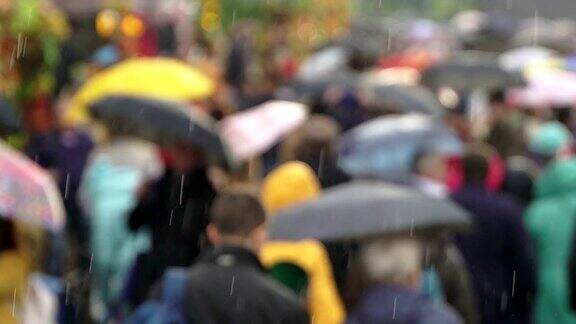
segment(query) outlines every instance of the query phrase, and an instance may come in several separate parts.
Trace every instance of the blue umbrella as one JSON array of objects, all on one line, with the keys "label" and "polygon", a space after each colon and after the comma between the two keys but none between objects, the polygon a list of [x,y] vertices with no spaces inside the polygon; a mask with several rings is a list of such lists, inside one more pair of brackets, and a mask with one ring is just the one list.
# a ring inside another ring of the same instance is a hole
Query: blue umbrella
[{"label": "blue umbrella", "polygon": [[463,150],[463,145],[449,127],[437,119],[431,116],[416,114],[409,115],[399,115],[381,117],[365,123],[349,131],[342,136],[339,142],[339,165],[349,176],[358,177],[373,178],[397,182],[404,182],[409,179],[412,164],[416,155],[423,152],[451,155],[461,154]]}]

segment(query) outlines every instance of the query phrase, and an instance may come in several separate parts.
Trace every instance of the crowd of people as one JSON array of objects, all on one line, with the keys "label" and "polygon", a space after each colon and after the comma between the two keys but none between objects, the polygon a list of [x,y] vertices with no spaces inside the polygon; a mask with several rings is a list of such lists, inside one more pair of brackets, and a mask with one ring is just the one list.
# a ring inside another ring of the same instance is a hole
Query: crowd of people
[{"label": "crowd of people", "polygon": [[[77,85],[71,78],[75,44],[67,43],[61,47],[58,84],[44,108],[24,114],[26,127],[8,127],[8,103],[0,109],[0,136],[15,148],[0,147],[0,323],[387,323],[576,323],[576,172],[575,141],[576,71],[566,38],[558,41],[536,29],[532,36],[542,37],[542,47],[523,42],[527,27],[521,24],[510,37],[485,15],[465,12],[444,25],[426,20],[413,20],[396,27],[352,24],[343,35],[302,56],[286,36],[297,17],[278,12],[275,27],[263,30],[254,21],[239,21],[220,45],[195,34],[186,51],[178,47],[176,31],[169,23],[146,31],[151,39],[142,53],[125,44],[127,37],[111,38],[89,58],[89,80]],[[30,212],[62,209],[66,225],[55,226],[49,220],[33,223],[11,206],[25,200],[34,201]],[[41,202],[14,185],[27,180],[49,192],[42,176],[53,182],[59,197]],[[8,172],[14,155],[30,168],[42,167],[31,176]],[[535,21],[547,33],[564,31],[568,23]],[[43,127],[33,128],[35,114],[43,114]]]}]

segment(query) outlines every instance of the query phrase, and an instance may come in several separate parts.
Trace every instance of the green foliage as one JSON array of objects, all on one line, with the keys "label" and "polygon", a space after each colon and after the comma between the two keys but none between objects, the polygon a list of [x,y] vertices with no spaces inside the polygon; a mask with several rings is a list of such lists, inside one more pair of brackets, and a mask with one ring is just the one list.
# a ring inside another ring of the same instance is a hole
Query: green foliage
[{"label": "green foliage", "polygon": [[293,13],[297,14],[299,11],[308,10],[313,7],[314,0],[220,0],[221,12],[221,17],[223,26],[227,31],[236,22],[243,19],[252,19],[264,23],[273,23],[271,18],[274,13],[281,12]]},{"label": "green foliage", "polygon": [[475,8],[477,4],[477,0],[354,0],[355,6],[354,5],[355,14],[361,16],[391,16],[399,14],[404,14],[423,17],[438,20],[448,19],[456,13],[460,11]]}]

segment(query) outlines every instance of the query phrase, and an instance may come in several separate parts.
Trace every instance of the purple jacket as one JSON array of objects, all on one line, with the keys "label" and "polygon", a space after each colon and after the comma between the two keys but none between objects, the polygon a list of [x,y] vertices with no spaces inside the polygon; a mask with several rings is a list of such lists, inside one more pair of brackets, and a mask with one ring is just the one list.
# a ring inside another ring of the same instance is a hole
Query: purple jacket
[{"label": "purple jacket", "polygon": [[478,298],[480,302],[479,308],[482,316],[482,323],[528,323],[531,305],[531,296],[534,290],[534,266],[528,237],[523,224],[523,208],[512,199],[505,195],[489,193],[482,186],[469,184],[463,187],[452,195],[452,199],[462,207],[470,212],[474,223],[474,229],[471,233],[455,235],[455,243],[460,250],[469,268]]},{"label": "purple jacket", "polygon": [[446,306],[436,304],[429,300],[420,293],[412,289],[396,286],[390,286],[380,285],[368,291],[349,315],[347,322],[349,324],[377,324],[386,323],[409,324],[458,324],[463,322],[458,315]]}]

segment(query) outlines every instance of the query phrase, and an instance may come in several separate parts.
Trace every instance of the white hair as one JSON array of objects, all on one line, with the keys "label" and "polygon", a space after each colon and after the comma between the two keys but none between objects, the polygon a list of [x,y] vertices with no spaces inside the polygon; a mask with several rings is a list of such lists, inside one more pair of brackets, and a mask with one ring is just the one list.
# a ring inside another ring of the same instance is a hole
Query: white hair
[{"label": "white hair", "polygon": [[396,239],[382,239],[371,242],[364,246],[360,253],[360,257],[365,273],[370,281],[388,284],[396,284],[403,285],[410,284],[414,274],[420,272],[422,260],[422,246],[418,240],[406,238],[400,238]]}]

